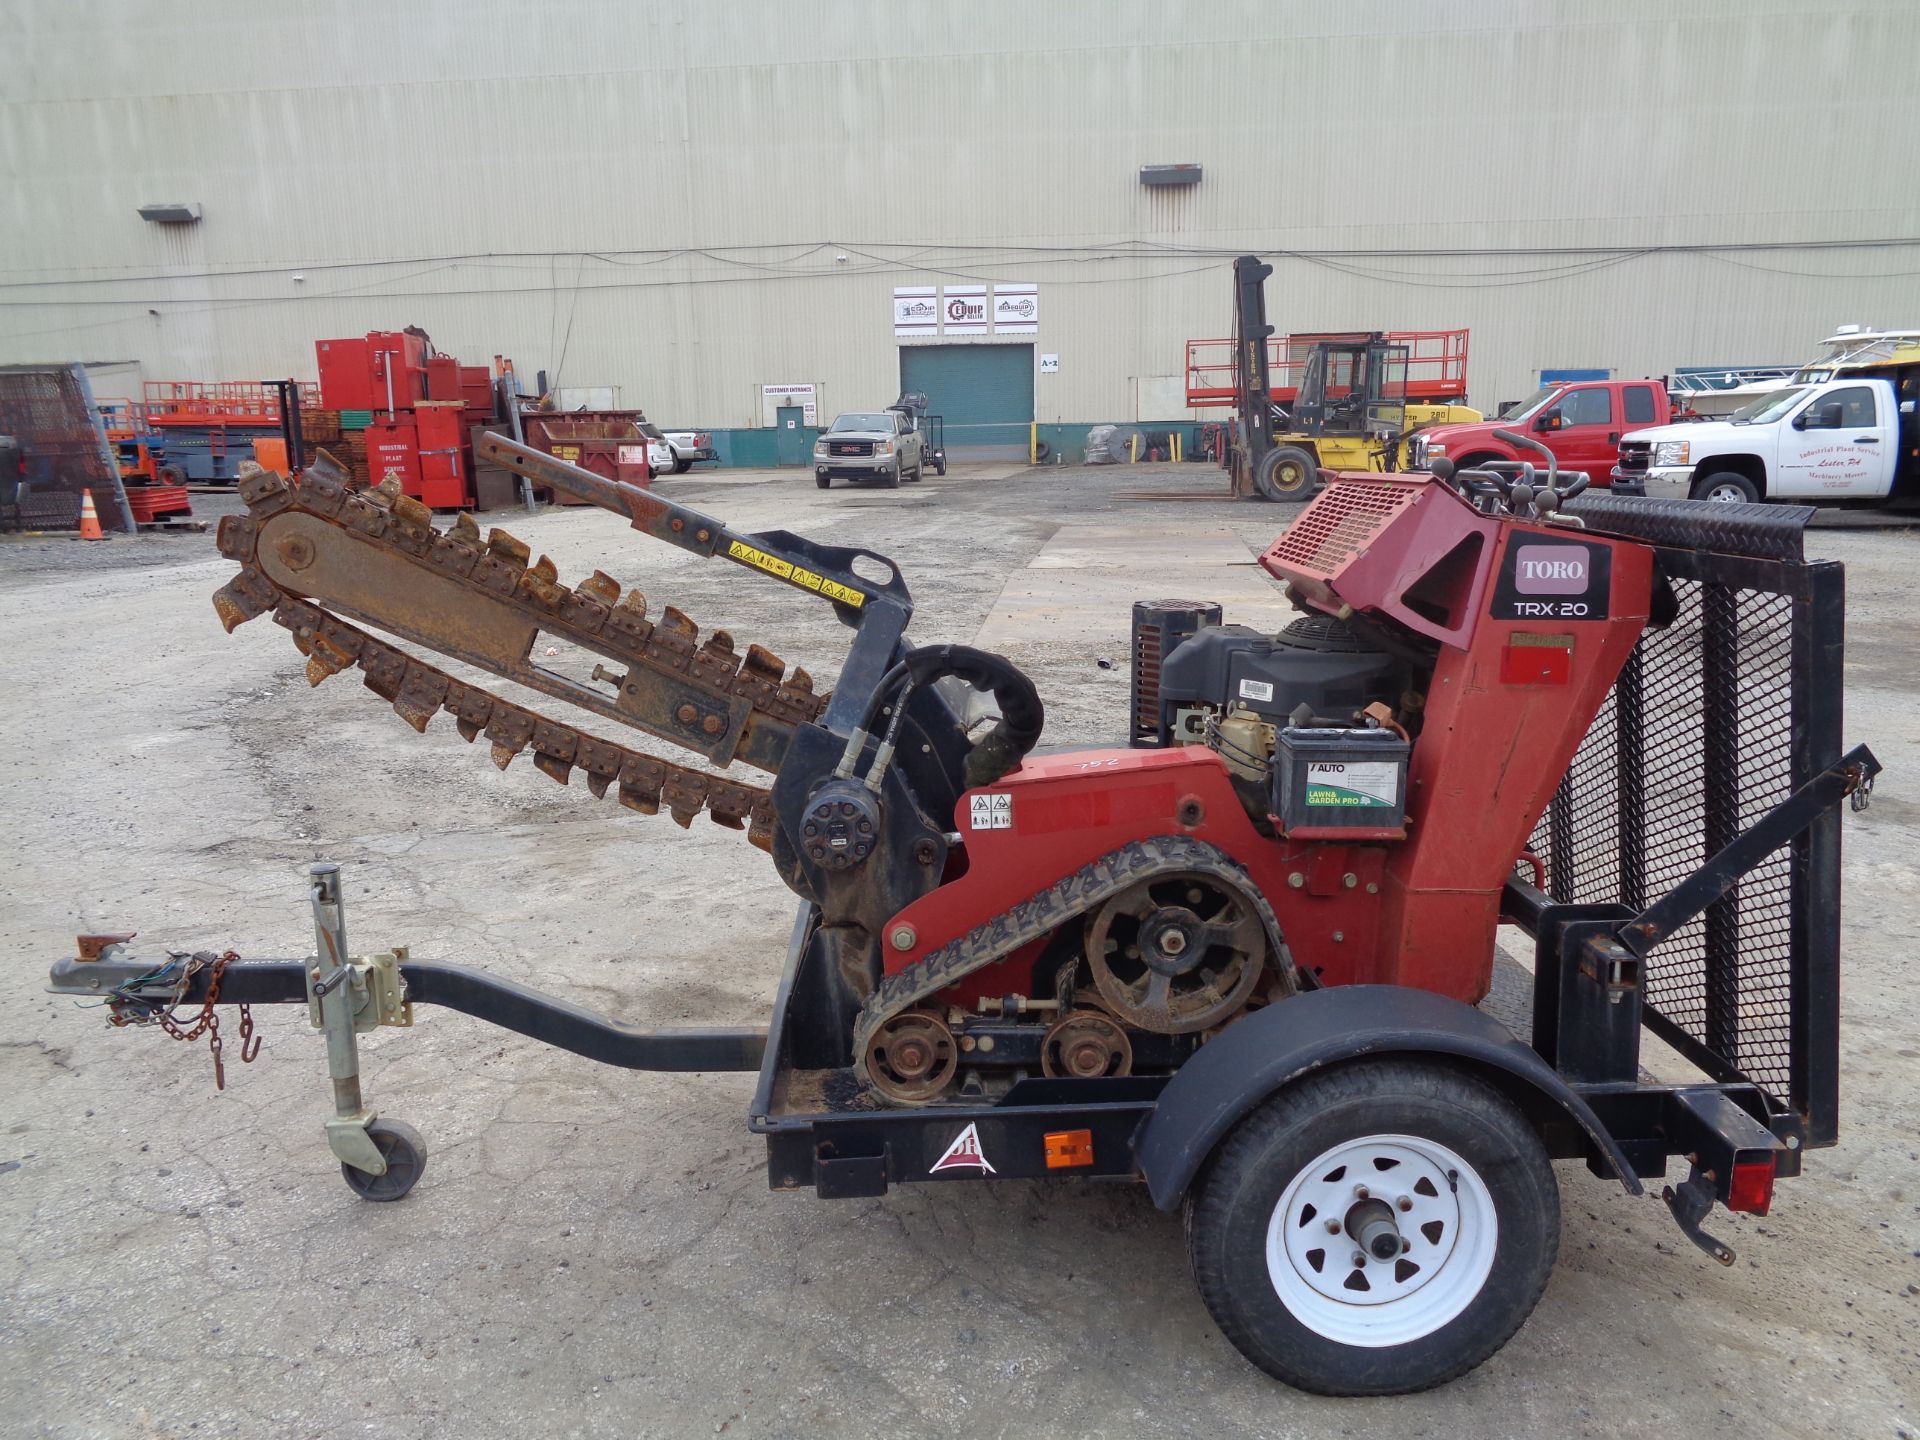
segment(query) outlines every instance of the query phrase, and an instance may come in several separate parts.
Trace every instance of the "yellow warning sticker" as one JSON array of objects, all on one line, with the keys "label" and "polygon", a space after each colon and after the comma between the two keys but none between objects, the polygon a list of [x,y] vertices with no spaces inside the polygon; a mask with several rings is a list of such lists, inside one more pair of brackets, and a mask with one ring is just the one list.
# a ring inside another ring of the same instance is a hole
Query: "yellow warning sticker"
[{"label": "yellow warning sticker", "polygon": [[732,540],[727,548],[729,557],[799,586],[813,591],[850,606],[861,607],[866,597],[859,591],[780,558],[761,551],[738,540]]}]

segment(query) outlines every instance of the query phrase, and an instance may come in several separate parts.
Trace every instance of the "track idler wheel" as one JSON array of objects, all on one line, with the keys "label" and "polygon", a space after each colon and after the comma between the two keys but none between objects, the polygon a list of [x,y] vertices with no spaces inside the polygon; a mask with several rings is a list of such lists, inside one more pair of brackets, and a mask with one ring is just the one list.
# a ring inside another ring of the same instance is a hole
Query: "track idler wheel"
[{"label": "track idler wheel", "polygon": [[908,1106],[935,1102],[952,1084],[957,1076],[959,1048],[951,1030],[940,1016],[927,1010],[909,1010],[885,1022],[874,1032],[866,1048],[865,1068],[875,1088],[889,1099]]},{"label": "track idler wheel", "polygon": [[1155,1033],[1184,1034],[1210,1029],[1233,1017],[1251,998],[1266,967],[1268,940],[1262,919],[1248,898],[1210,876],[1188,872],[1176,872],[1144,879],[1115,896],[1098,910],[1087,932],[1086,955],[1101,1000],[1123,1024]]},{"label": "track idler wheel", "polygon": [[1042,1073],[1051,1078],[1106,1078],[1129,1075],[1132,1062],[1132,1046],[1123,1027],[1109,1015],[1099,1010],[1083,1009],[1068,1013],[1051,1027],[1044,1038],[1042,1048]]}]

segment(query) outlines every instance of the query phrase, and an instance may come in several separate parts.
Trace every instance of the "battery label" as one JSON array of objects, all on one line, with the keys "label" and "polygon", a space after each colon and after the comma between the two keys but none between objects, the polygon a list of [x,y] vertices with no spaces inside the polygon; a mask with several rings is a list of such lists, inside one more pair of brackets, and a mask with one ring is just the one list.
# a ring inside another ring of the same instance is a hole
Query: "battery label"
[{"label": "battery label", "polygon": [[1239,698],[1268,702],[1272,701],[1274,693],[1273,683],[1244,679],[1239,682]]},{"label": "battery label", "polygon": [[1304,803],[1311,807],[1371,808],[1394,808],[1399,802],[1399,765],[1390,762],[1308,762]]},{"label": "battery label", "polygon": [[970,796],[970,828],[976,831],[994,829],[1007,829],[1012,827],[1012,795],[1008,793],[978,793]]}]

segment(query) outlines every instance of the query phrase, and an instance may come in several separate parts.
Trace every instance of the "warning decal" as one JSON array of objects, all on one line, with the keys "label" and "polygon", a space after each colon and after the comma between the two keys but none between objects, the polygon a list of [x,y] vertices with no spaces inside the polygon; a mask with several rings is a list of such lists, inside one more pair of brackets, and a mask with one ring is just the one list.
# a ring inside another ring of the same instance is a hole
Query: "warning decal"
[{"label": "warning decal", "polygon": [[728,556],[801,587],[854,607],[863,606],[865,598],[864,593],[734,539],[728,546]]},{"label": "warning decal", "polygon": [[1011,793],[975,793],[970,798],[970,828],[974,831],[1011,828],[1013,812]]},{"label": "warning decal", "polygon": [[1272,702],[1274,695],[1274,687],[1272,683],[1243,678],[1239,683],[1239,694],[1241,698],[1267,702]]},{"label": "warning decal", "polygon": [[1399,802],[1399,765],[1391,762],[1308,762],[1305,804],[1314,807],[1372,808],[1393,808]]},{"label": "warning decal", "polygon": [[929,1175],[949,1170],[973,1170],[989,1174],[997,1174],[995,1168],[988,1162],[983,1154],[975,1123],[969,1123],[930,1168]]}]

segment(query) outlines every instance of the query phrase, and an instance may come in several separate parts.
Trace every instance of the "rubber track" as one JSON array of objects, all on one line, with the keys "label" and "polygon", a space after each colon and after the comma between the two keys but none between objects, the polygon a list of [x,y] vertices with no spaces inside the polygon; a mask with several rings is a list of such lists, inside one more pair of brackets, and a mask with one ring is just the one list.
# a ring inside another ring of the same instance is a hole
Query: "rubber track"
[{"label": "rubber track", "polygon": [[1200,873],[1227,885],[1253,905],[1267,931],[1270,953],[1290,967],[1274,913],[1243,867],[1217,846],[1185,836],[1165,836],[1131,843],[1103,856],[883,980],[862,1006],[853,1029],[854,1071],[866,1082],[865,1055],[869,1041],[882,1024],[969,974],[999,960],[1142,881],[1163,873]]}]

